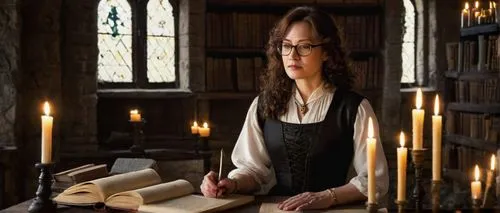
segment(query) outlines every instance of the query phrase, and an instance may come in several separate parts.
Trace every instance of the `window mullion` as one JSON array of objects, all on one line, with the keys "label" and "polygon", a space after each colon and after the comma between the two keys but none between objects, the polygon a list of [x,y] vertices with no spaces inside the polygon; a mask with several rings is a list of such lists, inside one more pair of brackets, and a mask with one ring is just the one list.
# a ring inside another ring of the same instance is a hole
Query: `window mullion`
[{"label": "window mullion", "polygon": [[135,19],[135,27],[134,32],[136,33],[135,40],[137,45],[135,49],[135,60],[136,64],[134,72],[135,72],[136,80],[137,87],[141,88],[145,88],[147,85],[147,53],[146,46],[147,39],[146,41],[147,35],[146,26],[147,14],[146,10],[147,1],[137,1],[137,7]]}]

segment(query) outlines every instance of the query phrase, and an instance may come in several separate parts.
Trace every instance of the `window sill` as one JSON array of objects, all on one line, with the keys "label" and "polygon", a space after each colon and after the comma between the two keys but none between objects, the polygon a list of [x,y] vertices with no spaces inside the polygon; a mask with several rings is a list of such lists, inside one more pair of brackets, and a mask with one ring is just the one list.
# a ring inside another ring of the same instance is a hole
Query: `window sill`
[{"label": "window sill", "polygon": [[191,90],[183,89],[101,89],[97,91],[98,97],[109,98],[185,98],[194,96]]}]

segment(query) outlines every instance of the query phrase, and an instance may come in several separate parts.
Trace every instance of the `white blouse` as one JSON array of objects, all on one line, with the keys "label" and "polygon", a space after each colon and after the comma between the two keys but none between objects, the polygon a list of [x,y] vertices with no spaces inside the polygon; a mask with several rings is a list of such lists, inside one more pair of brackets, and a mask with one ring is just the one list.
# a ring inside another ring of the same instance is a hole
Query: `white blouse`
[{"label": "white blouse", "polygon": [[[235,178],[242,174],[251,175],[260,186],[260,190],[255,194],[267,194],[272,187],[276,184],[275,174],[263,137],[262,131],[259,126],[256,110],[257,111],[258,96],[253,101],[249,109],[241,132],[233,150],[232,157],[232,161],[236,168],[229,173],[228,178]],[[377,141],[376,166],[376,195],[378,200],[388,192],[389,181],[387,163],[378,132],[379,132],[378,122],[369,101],[365,99],[359,105],[354,127],[354,158],[351,165],[355,170],[358,175],[354,177],[348,182],[355,186],[361,193],[367,196],[368,191],[366,147],[366,141],[368,130],[367,126],[369,117],[372,117]],[[297,102],[303,105],[303,101],[299,93],[294,89],[293,95],[288,104],[288,111],[283,115],[279,117],[280,121],[299,124],[303,124],[320,122],[324,120],[334,95],[335,90],[325,88],[320,85],[311,95],[307,102],[308,112],[299,120]]]}]

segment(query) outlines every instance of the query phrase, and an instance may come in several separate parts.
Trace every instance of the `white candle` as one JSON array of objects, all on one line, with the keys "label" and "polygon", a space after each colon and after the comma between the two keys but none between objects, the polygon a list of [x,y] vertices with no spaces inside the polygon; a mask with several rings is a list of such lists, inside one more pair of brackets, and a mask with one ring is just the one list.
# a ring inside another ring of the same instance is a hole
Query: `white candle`
[{"label": "white candle", "polygon": [[437,94],[435,98],[434,110],[434,114],[432,117],[432,145],[433,143],[432,152],[432,180],[437,181],[441,180],[441,161],[442,139],[442,116],[438,115],[439,113],[439,97]]},{"label": "white candle", "polygon": [[199,132],[200,137],[209,137],[210,135],[210,128],[208,126],[207,122],[204,122],[203,127],[199,127],[198,130],[198,134]]},{"label": "white candle", "polygon": [[368,123],[368,128],[367,149],[367,158],[368,180],[368,203],[376,203],[376,188],[375,169],[375,165],[376,143],[376,139],[374,138],[374,134],[373,123],[372,119],[370,116]]},{"label": "white candle", "polygon": [[192,126],[191,127],[191,133],[194,134],[198,134],[198,131],[199,127],[196,121],[194,121]]},{"label": "white candle", "polygon": [[419,109],[422,107],[422,89],[418,88],[416,96],[416,109],[412,109],[412,119],[413,145],[413,149],[418,150],[424,149],[423,148],[423,133],[424,115],[425,113],[423,109]]},{"label": "white candle", "polygon": [[135,110],[131,110],[130,113],[130,121],[133,122],[140,122],[141,120],[141,115],[137,109],[133,109]]},{"label": "white candle", "polygon": [[490,165],[490,169],[487,174],[486,184],[486,188],[488,188],[492,185],[493,177],[495,169],[495,163],[496,159],[495,155],[492,155],[491,158]]},{"label": "white candle", "polygon": [[476,165],[474,173],[475,179],[475,181],[472,181],[471,184],[471,195],[472,199],[480,199],[481,197],[481,183],[479,180],[480,173],[478,165]]},{"label": "white candle", "polygon": [[466,1],[464,9],[462,10],[461,17],[461,26],[462,28],[467,27],[471,26],[470,25],[470,14],[468,1],[467,3]]},{"label": "white candle", "polygon": [[52,147],[52,134],[53,122],[53,118],[50,114],[50,106],[48,102],[45,102],[44,106],[44,110],[45,114],[41,116],[42,124],[42,131],[41,152],[41,163],[44,164],[51,163]]},{"label": "white candle", "polygon": [[406,180],[407,158],[407,149],[408,148],[404,147],[405,143],[405,137],[403,132],[401,132],[400,135],[400,143],[401,147],[397,149],[397,157],[398,161],[397,162],[398,173],[397,188],[397,200],[400,201],[405,201],[406,199]]}]

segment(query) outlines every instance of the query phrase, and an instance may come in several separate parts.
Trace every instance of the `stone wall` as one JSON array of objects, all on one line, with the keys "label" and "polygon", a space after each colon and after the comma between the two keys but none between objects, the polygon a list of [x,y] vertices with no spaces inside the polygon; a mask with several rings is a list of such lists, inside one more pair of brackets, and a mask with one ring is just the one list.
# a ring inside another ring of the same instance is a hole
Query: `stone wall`
[{"label": "stone wall", "polygon": [[96,138],[97,132],[97,112],[96,108],[97,104],[97,59],[98,55],[97,42],[97,7],[98,3],[94,0],[82,0],[76,1],[68,0],[64,0],[62,4],[61,12],[61,31],[62,37],[61,41],[62,77],[61,81],[62,95],[62,108],[64,112],[64,116],[61,120],[61,152],[76,151],[82,152],[96,150],[99,146]]},{"label": "stone wall", "polygon": [[20,34],[21,30],[17,4],[17,0],[2,0],[0,3],[0,146],[13,145],[14,143],[14,133],[16,106],[16,98],[17,92],[15,87],[17,78],[19,74],[19,68],[18,63],[20,59]]}]

